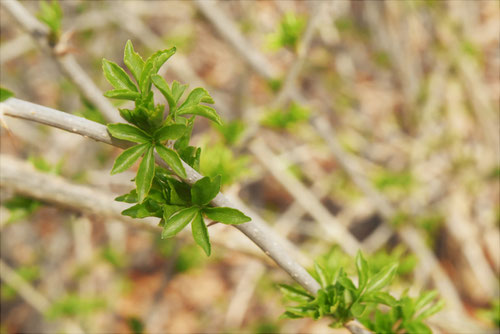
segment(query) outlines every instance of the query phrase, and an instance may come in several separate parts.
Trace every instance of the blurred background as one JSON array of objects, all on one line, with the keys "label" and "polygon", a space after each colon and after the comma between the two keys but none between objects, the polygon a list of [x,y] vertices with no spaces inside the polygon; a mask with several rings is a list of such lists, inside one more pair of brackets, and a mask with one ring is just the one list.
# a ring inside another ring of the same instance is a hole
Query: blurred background
[{"label": "blurred background", "polygon": [[[101,72],[102,57],[123,65],[123,47],[129,38],[144,59],[157,50],[176,46],[177,52],[161,70],[165,79],[208,89],[225,124],[219,127],[198,119],[192,143],[202,147],[201,172],[206,175],[222,175],[224,192],[255,211],[296,247],[299,261],[310,269],[313,259],[332,262],[354,275],[353,256],[360,247],[366,253],[373,271],[394,260],[400,261],[399,275],[391,291],[396,295],[408,288],[412,296],[425,289],[437,289],[447,307],[428,322],[436,333],[462,333],[497,332],[500,325],[499,281],[500,263],[500,146],[499,142],[500,62],[500,3],[495,0],[461,1],[404,0],[394,1],[60,1],[61,13],[48,11],[46,2],[19,2],[33,17],[62,16],[58,45],[38,46],[19,18],[15,19],[3,3],[0,9],[0,80],[16,97],[104,123],[109,122],[97,98],[78,85],[78,68],[87,74],[101,92],[111,89]],[[187,234],[161,241],[155,219],[144,219],[145,225],[121,216],[112,199],[131,190],[133,172],[110,176],[111,165],[121,150],[41,125],[6,117],[1,119],[1,318],[0,333],[77,332],[98,333],[334,333],[327,318],[319,321],[278,319],[284,310],[276,283],[291,283],[291,279],[233,227],[214,225],[208,229],[214,245],[212,257],[207,258]],[[123,107],[127,103],[112,101],[114,107]]]}]

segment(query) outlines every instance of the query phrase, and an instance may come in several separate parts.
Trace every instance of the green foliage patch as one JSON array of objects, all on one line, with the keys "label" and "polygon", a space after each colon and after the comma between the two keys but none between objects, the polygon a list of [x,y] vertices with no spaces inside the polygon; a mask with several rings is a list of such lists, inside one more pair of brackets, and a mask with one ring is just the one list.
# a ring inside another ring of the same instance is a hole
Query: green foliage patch
[{"label": "green foliage patch", "polygon": [[[212,208],[209,204],[219,193],[221,181],[220,175],[200,179],[192,187],[180,180],[187,179],[186,166],[199,170],[201,149],[189,145],[195,117],[202,116],[221,126],[222,122],[215,109],[208,105],[215,102],[204,88],[196,88],[190,91],[184,101],[182,97],[189,87],[176,81],[169,85],[164,78],[157,74],[160,68],[176,51],[175,47],[158,51],[145,60],[134,50],[131,40],[126,43],[124,54],[124,62],[131,75],[117,64],[109,60],[103,59],[103,69],[105,77],[114,88],[103,95],[111,98],[135,101],[135,109],[119,109],[121,115],[129,124],[122,123],[108,124],[108,131],[113,137],[134,143],[116,158],[111,174],[124,172],[140,161],[135,180],[135,188],[130,193],[120,196],[115,200],[136,204],[121,213],[134,218],[156,217],[161,218],[160,224],[163,228],[162,238],[169,238],[174,236],[190,224],[194,240],[208,256],[212,252],[207,228],[204,218],[227,224],[240,224],[251,220],[238,210],[226,207]],[[167,106],[155,104],[152,89],[153,84],[167,100]],[[155,153],[169,166],[168,170],[155,164]]]}]

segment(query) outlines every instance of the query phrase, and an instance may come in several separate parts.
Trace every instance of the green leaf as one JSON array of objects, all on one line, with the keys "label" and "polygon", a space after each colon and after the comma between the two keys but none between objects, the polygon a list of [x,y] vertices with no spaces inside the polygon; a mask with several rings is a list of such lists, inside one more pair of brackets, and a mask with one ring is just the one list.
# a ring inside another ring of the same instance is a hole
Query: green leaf
[{"label": "green leaf", "polygon": [[210,107],[205,105],[201,105],[202,102],[207,103],[214,103],[208,92],[202,88],[195,88],[188,96],[182,105],[178,109],[176,113],[177,115],[190,114],[199,115],[207,118],[215,122],[220,125],[222,124],[221,120],[219,116],[214,109]]},{"label": "green leaf", "polygon": [[245,215],[240,211],[236,209],[227,207],[203,207],[203,213],[210,219],[226,224],[239,224],[251,221],[251,218]]},{"label": "green leaf", "polygon": [[279,284],[280,289],[285,298],[289,299],[293,301],[302,302],[307,302],[311,301],[315,298],[306,292],[299,288],[296,288],[292,286],[284,284]]},{"label": "green leaf", "polygon": [[153,205],[154,201],[146,200],[143,203],[135,205],[123,211],[122,210],[122,215],[129,216],[133,218],[137,218],[154,217],[162,218],[163,214],[162,208],[157,205]]},{"label": "green leaf", "polygon": [[164,161],[171,167],[174,172],[182,178],[186,178],[187,176],[181,160],[177,152],[164,146],[160,144],[156,144],[156,150],[157,152]]},{"label": "green leaf", "polygon": [[203,105],[196,105],[198,106],[188,107],[190,108],[179,109],[177,112],[178,115],[189,114],[197,115],[202,116],[211,120],[215,122],[216,124],[221,125],[222,121],[216,111],[211,107]]},{"label": "green leaf", "polygon": [[14,93],[2,87],[0,87],[0,102],[2,102],[15,95],[14,94]]},{"label": "green leaf", "polygon": [[125,64],[131,72],[137,82],[139,82],[142,72],[144,65],[144,61],[139,54],[135,52],[131,41],[128,40],[125,47],[124,54],[124,62]]},{"label": "green leaf", "polygon": [[37,18],[48,26],[52,32],[58,34],[60,31],[62,16],[62,10],[58,1],[53,0],[50,4],[44,1],[40,2],[40,10],[37,15]]},{"label": "green leaf", "polygon": [[140,97],[140,93],[126,89],[114,89],[116,90],[111,90],[104,93],[104,96],[110,98],[119,99],[130,100],[134,101],[138,98]]},{"label": "green leaf", "polygon": [[209,203],[218,193],[220,189],[220,181],[221,179],[219,175],[212,179],[208,177],[204,177],[196,182],[191,189],[192,203],[200,205],[205,205]]},{"label": "green leaf", "polygon": [[147,59],[144,65],[143,70],[140,77],[139,84],[142,94],[148,94],[151,86],[151,76],[157,73],[160,68],[164,63],[167,60],[176,52],[175,46],[174,48],[162,50],[155,53]]},{"label": "green leaf", "polygon": [[443,309],[445,305],[445,301],[443,300],[439,300],[438,302],[425,310],[416,317],[416,320],[423,320],[429,317]]},{"label": "green leaf", "polygon": [[136,145],[132,147],[127,149],[120,154],[115,161],[115,162],[111,171],[111,175],[117,174],[122,172],[130,168],[141,155],[149,148],[149,144],[145,143],[145,144]]},{"label": "green leaf", "polygon": [[169,204],[180,205],[186,205],[191,202],[190,187],[185,183],[172,178],[167,181],[169,188]]},{"label": "green leaf", "polygon": [[157,74],[155,74],[151,76],[151,80],[152,82],[164,96],[168,103],[170,112],[172,112],[176,109],[177,102],[174,98],[172,92],[164,78]]},{"label": "green leaf", "polygon": [[162,142],[166,140],[175,140],[181,137],[187,129],[188,128],[184,125],[180,124],[168,124],[170,125],[165,125],[159,129],[154,133],[154,137],[158,142]]},{"label": "green leaf", "polygon": [[124,89],[133,91],[137,91],[135,84],[131,80],[127,74],[120,66],[113,62],[105,59],[103,59],[102,64],[103,69],[105,77],[112,86],[117,89]]},{"label": "green leaf", "polygon": [[369,268],[367,262],[364,258],[361,252],[362,251],[358,251],[355,261],[358,275],[358,291],[360,294],[366,285],[368,278],[369,272]]},{"label": "green leaf", "polygon": [[211,253],[211,247],[209,239],[208,230],[206,225],[200,212],[198,211],[191,224],[192,232],[193,237],[195,241],[205,252],[208,257]]},{"label": "green leaf", "polygon": [[142,143],[150,143],[152,140],[151,136],[142,130],[134,126],[128,124],[120,123],[116,123],[112,124],[107,124],[107,128],[111,135],[116,138],[133,142]]},{"label": "green leaf", "polygon": [[427,291],[420,295],[415,302],[414,307],[416,311],[417,311],[423,308],[433,301],[432,300],[436,298],[438,294],[438,292],[434,290],[432,291]]},{"label": "green leaf", "polygon": [[314,264],[314,269],[318,276],[320,285],[324,288],[329,284],[329,282],[326,271],[315,261]]},{"label": "green leaf", "polygon": [[135,189],[133,189],[127,194],[122,195],[115,198],[115,201],[123,202],[128,203],[137,203],[138,201],[137,193]]},{"label": "green leaf", "polygon": [[361,301],[366,302],[370,302],[387,305],[393,307],[397,304],[397,300],[388,293],[387,292],[377,291],[378,292],[373,292],[368,294],[364,294],[361,298]]},{"label": "green leaf", "polygon": [[366,293],[379,290],[384,287],[391,282],[397,270],[398,265],[399,264],[395,263],[387,266],[369,280],[367,284]]},{"label": "green leaf", "polygon": [[181,84],[178,82],[174,80],[172,84],[172,88],[171,89],[174,100],[176,104],[178,103],[184,92],[188,86],[187,84]]},{"label": "green leaf", "polygon": [[348,290],[355,292],[357,291],[357,290],[354,284],[351,279],[344,274],[338,277],[338,283]]},{"label": "green leaf", "polygon": [[354,303],[351,307],[350,309],[352,313],[353,316],[357,318],[362,316],[366,309],[366,305],[358,303]]},{"label": "green leaf", "polygon": [[170,57],[174,55],[176,51],[176,50],[175,46],[171,48],[158,51],[155,53],[150,57],[154,62],[154,73],[156,74],[161,67]]},{"label": "green leaf", "polygon": [[167,238],[173,237],[178,233],[194,219],[199,213],[199,208],[195,207],[189,207],[179,211],[167,218],[164,218],[166,221],[164,228],[162,232],[162,239]]},{"label": "green leaf", "polygon": [[139,167],[135,180],[139,202],[142,203],[149,192],[151,187],[154,175],[155,167],[154,154],[153,146],[148,145],[148,149]]}]

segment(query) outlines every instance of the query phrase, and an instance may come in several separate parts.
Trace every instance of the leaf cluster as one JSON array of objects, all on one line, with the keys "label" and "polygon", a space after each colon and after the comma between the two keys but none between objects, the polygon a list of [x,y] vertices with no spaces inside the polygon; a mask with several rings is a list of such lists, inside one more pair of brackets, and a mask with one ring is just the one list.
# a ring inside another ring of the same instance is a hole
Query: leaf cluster
[{"label": "leaf cluster", "polygon": [[308,120],[310,116],[310,112],[308,108],[302,106],[294,102],[289,106],[287,110],[283,110],[279,109],[269,111],[262,117],[260,121],[262,125],[273,129],[288,130],[293,129],[293,127],[299,124]]},{"label": "leaf cluster", "polygon": [[[403,329],[414,333],[415,329],[426,333],[431,330],[421,321],[440,310],[443,306],[442,302],[432,303],[437,294],[429,291],[416,299],[411,299],[405,294],[398,300],[384,290],[390,284],[397,272],[398,262],[390,263],[375,273],[371,271],[368,263],[359,251],[355,260],[358,281],[356,285],[341,266],[333,270],[329,270],[316,262],[313,274],[322,287],[314,297],[301,287],[295,287],[283,284],[280,287],[285,299],[296,304],[287,308],[282,317],[289,318],[299,318],[310,317],[316,320],[329,315],[333,320],[332,327],[338,327],[355,318],[374,332],[395,333]],[[388,308],[388,312],[381,311]]]},{"label": "leaf cluster", "polygon": [[306,24],[306,19],[302,16],[300,16],[292,12],[287,12],[284,16],[278,27],[277,31],[269,36],[268,44],[271,49],[275,50],[279,49],[283,47],[288,47],[294,49],[296,48],[301,35],[305,28]]},{"label": "leaf cluster", "polygon": [[[204,177],[191,187],[178,179],[187,178],[185,164],[199,171],[201,149],[189,145],[195,116],[205,117],[218,124],[223,123],[214,109],[206,104],[214,104],[213,99],[204,88],[195,88],[182,100],[187,87],[175,81],[170,85],[158,74],[159,68],[176,52],[175,48],[158,51],[145,60],[135,51],[130,40],[126,43],[123,60],[131,76],[115,62],[103,59],[103,69],[105,77],[114,88],[103,95],[111,98],[135,101],[135,109],[119,109],[121,116],[130,123],[107,124],[108,131],[113,137],[135,143],[117,157],[110,174],[122,173],[140,160],[135,182],[136,188],[128,194],[119,197],[115,200],[136,204],[121,213],[134,218],[155,217],[161,218],[160,223],[163,227],[162,238],[173,237],[190,223],[194,239],[209,256],[211,251],[207,228],[203,217],[227,224],[239,224],[251,220],[238,210],[230,208],[213,208],[208,205],[220,191],[220,175],[214,178]],[[166,99],[168,105],[155,104],[152,85],[156,87]],[[170,167],[171,172],[155,165],[155,153]],[[192,115],[187,119],[184,115]]]},{"label": "leaf cluster", "polygon": [[37,15],[38,19],[44,23],[49,27],[50,31],[49,38],[49,42],[54,45],[56,44],[59,38],[61,31],[61,24],[63,15],[61,6],[57,0],[52,0],[51,2],[41,1],[40,4],[40,9]]}]

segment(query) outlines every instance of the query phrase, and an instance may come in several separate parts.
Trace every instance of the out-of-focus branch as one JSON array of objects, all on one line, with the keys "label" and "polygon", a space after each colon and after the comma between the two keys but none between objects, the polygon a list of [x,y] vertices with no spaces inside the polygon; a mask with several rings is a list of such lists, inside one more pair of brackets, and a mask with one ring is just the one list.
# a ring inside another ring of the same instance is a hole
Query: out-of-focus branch
[{"label": "out-of-focus branch", "polygon": [[49,29],[39,21],[16,0],[5,0],[0,3],[11,15],[18,23],[18,24],[32,36],[43,51],[50,55],[56,62],[62,71],[68,78],[77,87],[84,97],[92,103],[101,111],[108,121],[113,122],[118,122],[122,120],[119,114],[110,102],[103,96],[102,92],[95,84],[92,80],[80,66],[71,54],[65,54],[58,51],[58,45],[52,46],[49,42]]},{"label": "out-of-focus branch", "polygon": [[[464,312],[460,299],[456,290],[449,278],[442,269],[433,253],[426,247],[420,234],[414,228],[405,228],[398,232],[402,239],[419,258],[421,268],[427,267],[431,269],[434,281],[438,289],[442,294],[454,308],[462,313]],[[234,24],[223,12],[212,6],[212,13],[206,16],[218,31],[239,53],[242,58],[247,60],[244,50],[250,49],[257,53],[253,48],[249,47],[243,36],[239,33]],[[238,43],[245,43],[244,47],[236,45],[235,39],[228,36],[222,27],[233,27],[232,34],[239,34]],[[387,238],[390,230],[388,226],[384,226],[380,238]],[[384,211],[388,216],[392,213],[389,205],[385,205]],[[255,67],[257,63],[247,62],[253,67]],[[221,27],[218,21],[227,22]],[[299,99],[303,99],[300,93],[298,93]],[[256,68],[254,68],[258,73],[262,73]],[[344,160],[344,163],[348,165],[349,163]]]},{"label": "out-of-focus branch", "polygon": [[244,58],[247,63],[264,78],[269,79],[274,78],[276,74],[266,58],[253,47],[248,47],[248,43],[240,33],[238,27],[215,5],[216,1],[196,0],[196,4],[202,13],[216,29],[219,34],[225,39],[230,42],[230,44],[237,52],[240,56]]},{"label": "out-of-focus branch", "polygon": [[0,155],[0,186],[45,202],[55,203],[69,208],[87,212],[110,218],[115,218],[133,226],[140,226],[147,229],[157,231],[159,230],[156,219],[149,218],[137,220],[121,215],[120,212],[126,209],[131,205],[125,203],[113,201],[115,195],[107,193],[82,185],[73,184],[58,176],[37,171],[30,165],[7,155]]},{"label": "out-of-focus branch", "polygon": [[[125,142],[114,139],[109,135],[105,126],[91,121],[56,110],[13,98],[10,98],[0,104],[0,113],[10,116],[27,119],[56,127],[68,131],[89,137],[96,140],[123,148],[128,146]],[[315,280],[290,254],[287,248],[283,246],[281,238],[261,220],[253,217],[252,221],[247,223],[235,226],[239,230],[249,238],[257,245],[295,280],[307,290],[314,293],[321,287]],[[215,206],[224,207],[231,207],[245,211],[245,210],[234,204],[224,195],[220,192],[211,203]],[[191,185],[203,177],[187,164],[183,163],[187,176],[184,181]],[[161,158],[156,157],[157,162],[163,166],[168,167]]]},{"label": "out-of-focus branch", "polygon": [[306,57],[318,25],[322,15],[324,15],[329,2],[324,1],[324,2],[313,3],[313,7],[307,25],[303,34],[299,41],[297,49],[296,57],[288,70],[285,78],[284,78],[282,86],[273,103],[274,105],[279,106],[288,99],[290,95],[294,90],[297,78],[306,60]]},{"label": "out-of-focus branch", "polygon": [[324,230],[331,240],[337,243],[350,255],[355,255],[357,250],[362,247],[359,243],[349,232],[343,225],[339,223],[335,217],[329,212],[307,188],[295,178],[287,174],[286,166],[276,157],[273,154],[260,140],[256,139],[250,145],[250,150],[260,162],[280,183],[296,200],[317,222]]},{"label": "out-of-focus branch", "polygon": [[[0,258],[0,277],[3,282],[11,287],[30,305],[41,314],[43,314],[49,310],[51,304],[46,297],[42,295],[20,276],[8,265]],[[70,320],[63,321],[67,328],[65,328],[73,333],[79,334],[84,332],[78,324]]]}]

